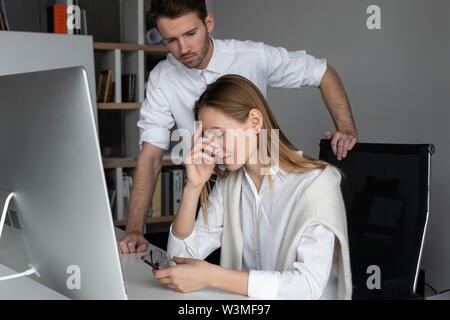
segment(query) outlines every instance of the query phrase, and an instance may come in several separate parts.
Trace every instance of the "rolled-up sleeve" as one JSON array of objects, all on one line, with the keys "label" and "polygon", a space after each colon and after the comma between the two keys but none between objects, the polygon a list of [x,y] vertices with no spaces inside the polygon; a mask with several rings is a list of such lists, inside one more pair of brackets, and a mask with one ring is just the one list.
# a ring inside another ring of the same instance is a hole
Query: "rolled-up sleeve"
[{"label": "rolled-up sleeve", "polygon": [[170,106],[161,88],[157,84],[157,80],[158,74],[151,72],[146,90],[146,98],[141,107],[140,114],[140,118],[137,124],[140,130],[140,138],[139,143],[141,146],[143,142],[148,142],[157,147],[164,150],[168,150],[170,143],[170,129],[174,126],[175,122]]},{"label": "rolled-up sleeve", "polygon": [[281,272],[277,271],[251,270],[249,274],[248,289],[248,296],[261,299],[282,299],[315,300],[319,299],[322,295],[330,277],[333,260],[335,236],[333,232],[323,225],[318,225],[307,228],[303,234],[297,249],[297,261],[287,270]]},{"label": "rolled-up sleeve", "polygon": [[181,240],[172,233],[173,223],[170,227],[167,249],[167,254],[171,260],[174,256],[199,259],[204,259],[215,250],[221,246],[222,233],[223,229],[223,180],[218,180],[215,184],[210,195],[207,203],[208,225],[204,222],[202,209],[200,207],[193,231],[189,236]]},{"label": "rolled-up sleeve", "polygon": [[289,51],[281,47],[274,47],[264,44],[263,47],[263,56],[265,60],[266,69],[266,73],[268,80],[268,85],[272,87],[294,88],[298,88],[302,86],[306,86],[319,87],[323,76],[325,74],[327,67],[327,63],[326,59],[317,58],[311,55],[307,54],[305,50],[293,51]]}]

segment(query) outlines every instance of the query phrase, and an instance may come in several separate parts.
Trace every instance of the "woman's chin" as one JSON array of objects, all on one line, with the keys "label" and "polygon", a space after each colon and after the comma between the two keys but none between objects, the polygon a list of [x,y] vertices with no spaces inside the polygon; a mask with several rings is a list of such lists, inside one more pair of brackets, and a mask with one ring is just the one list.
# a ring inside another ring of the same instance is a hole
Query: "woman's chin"
[{"label": "woman's chin", "polygon": [[243,165],[244,164],[231,164],[227,163],[225,164],[228,171],[236,171],[240,169]]}]

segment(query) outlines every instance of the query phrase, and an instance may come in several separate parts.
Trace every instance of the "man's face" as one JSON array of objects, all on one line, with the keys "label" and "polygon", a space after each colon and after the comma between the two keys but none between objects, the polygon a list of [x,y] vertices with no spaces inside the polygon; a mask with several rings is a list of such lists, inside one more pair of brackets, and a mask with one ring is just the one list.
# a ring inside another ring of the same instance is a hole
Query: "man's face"
[{"label": "man's face", "polygon": [[189,68],[193,68],[202,69],[206,68],[210,58],[210,44],[209,33],[213,28],[213,18],[210,13],[205,20],[205,24],[200,20],[196,13],[192,12],[174,19],[164,17],[160,17],[157,21],[158,28],[164,40],[166,46],[176,59]]}]

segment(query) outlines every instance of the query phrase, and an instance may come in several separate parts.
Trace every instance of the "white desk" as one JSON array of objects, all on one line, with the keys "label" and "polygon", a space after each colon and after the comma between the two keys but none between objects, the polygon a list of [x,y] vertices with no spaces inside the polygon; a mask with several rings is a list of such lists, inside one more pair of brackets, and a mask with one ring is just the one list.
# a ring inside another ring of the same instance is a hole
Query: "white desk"
[{"label": "white desk", "polygon": [[[228,293],[214,288],[209,288],[186,294],[176,292],[159,283],[153,275],[150,267],[139,258],[146,253],[139,253],[137,254],[121,254],[120,257],[123,273],[127,288],[128,298],[134,300],[145,300],[143,299],[156,300],[234,300],[249,299],[248,297],[240,295]],[[46,300],[48,299],[53,300],[68,299],[68,298],[46,287],[34,280],[28,277],[27,277],[0,282],[0,300],[16,299],[25,300],[33,299]],[[0,264],[0,276],[8,275],[17,272],[21,272],[24,270],[12,270],[4,265]],[[116,233],[116,237],[119,238],[125,233],[120,229],[115,227]],[[148,251],[154,246],[150,244]]]},{"label": "white desk", "polygon": [[[145,253],[139,253],[137,254],[121,254],[120,257],[124,278],[127,284],[127,291],[129,299],[138,300],[146,299],[165,300],[183,300],[187,299],[192,300],[236,300],[249,299],[248,297],[240,295],[225,292],[221,290],[213,288],[208,288],[190,293],[185,294],[176,292],[159,283],[153,275],[151,271],[151,267],[144,263],[140,258]],[[125,233],[120,229],[116,228],[116,237],[119,238]],[[148,251],[154,246],[150,244]]]}]

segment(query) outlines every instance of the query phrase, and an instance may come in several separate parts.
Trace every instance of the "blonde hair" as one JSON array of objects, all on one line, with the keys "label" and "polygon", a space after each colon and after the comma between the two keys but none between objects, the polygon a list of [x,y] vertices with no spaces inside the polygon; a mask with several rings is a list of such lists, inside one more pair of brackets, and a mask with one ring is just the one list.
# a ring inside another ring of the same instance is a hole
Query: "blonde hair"
[{"label": "blonde hair", "polygon": [[[239,122],[244,122],[248,119],[249,113],[252,109],[256,109],[261,112],[263,119],[262,129],[267,129],[267,150],[261,154],[267,155],[272,162],[271,137],[271,129],[279,129],[279,162],[278,166],[287,173],[304,173],[316,169],[322,170],[329,165],[326,161],[318,160],[296,153],[300,150],[294,146],[288,139],[280,128],[266,100],[258,88],[249,80],[239,75],[231,74],[221,77],[207,87],[196,103],[194,109],[194,116],[197,121],[199,113],[203,108],[208,107],[218,110],[229,116]],[[208,224],[207,213],[207,201],[212,189],[208,180],[202,189],[200,197],[204,220],[206,225]],[[224,178],[229,174],[228,170],[223,171],[216,165],[214,170],[219,178]],[[271,190],[272,190],[272,177],[270,174],[268,177]],[[263,163],[268,163],[265,167],[270,167],[272,164],[263,159]]]}]

